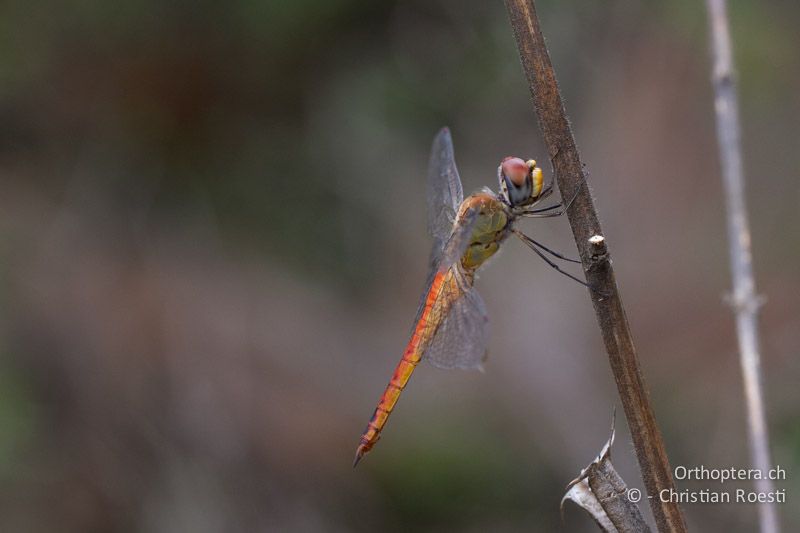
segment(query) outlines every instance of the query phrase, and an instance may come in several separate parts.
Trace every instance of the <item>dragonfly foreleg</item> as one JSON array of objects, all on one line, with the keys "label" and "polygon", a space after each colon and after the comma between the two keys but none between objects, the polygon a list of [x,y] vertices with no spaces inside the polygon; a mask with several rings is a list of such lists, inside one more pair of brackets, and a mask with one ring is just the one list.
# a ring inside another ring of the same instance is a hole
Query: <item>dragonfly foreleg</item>
[{"label": "dragonfly foreleg", "polygon": [[521,216],[525,216],[530,214],[534,214],[541,213],[549,211],[563,207],[563,203],[559,201],[559,203],[543,208],[532,210],[524,211]]},{"label": "dragonfly foreleg", "polygon": [[[574,201],[577,197],[583,185],[583,181],[581,181],[580,185],[572,197],[564,207],[563,201],[548,207],[539,209],[524,211],[518,216],[529,218],[545,218],[561,216],[567,212]],[[559,209],[551,213],[546,213],[554,209]],[[552,190],[552,184],[547,188]]]},{"label": "dragonfly foreleg", "polygon": [[[553,206],[539,210],[527,211],[520,213],[519,216],[526,218],[543,218],[558,217],[564,215],[567,208],[563,208],[563,204],[560,203]],[[545,212],[554,209],[559,209],[556,211],[549,213]]]},{"label": "dragonfly foreleg", "polygon": [[[545,256],[537,247],[538,246],[544,247],[529,237],[518,230],[514,229],[513,232],[532,250],[543,260],[550,266],[562,274],[587,287],[587,288],[591,288],[586,282],[561,269],[558,265]],[[556,256],[563,259],[567,259],[559,254]],[[556,254],[550,250],[545,248],[550,253]]]}]

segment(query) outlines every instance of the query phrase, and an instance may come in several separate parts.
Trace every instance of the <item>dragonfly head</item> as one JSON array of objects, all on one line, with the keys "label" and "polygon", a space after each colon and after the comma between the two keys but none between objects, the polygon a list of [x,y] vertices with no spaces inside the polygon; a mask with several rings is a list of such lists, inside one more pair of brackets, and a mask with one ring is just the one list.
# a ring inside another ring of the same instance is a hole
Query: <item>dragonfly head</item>
[{"label": "dragonfly head", "polygon": [[542,171],[536,164],[535,159],[526,161],[516,157],[505,157],[498,169],[498,177],[501,193],[505,201],[512,207],[520,207],[529,205],[537,201],[543,192],[543,176]]}]

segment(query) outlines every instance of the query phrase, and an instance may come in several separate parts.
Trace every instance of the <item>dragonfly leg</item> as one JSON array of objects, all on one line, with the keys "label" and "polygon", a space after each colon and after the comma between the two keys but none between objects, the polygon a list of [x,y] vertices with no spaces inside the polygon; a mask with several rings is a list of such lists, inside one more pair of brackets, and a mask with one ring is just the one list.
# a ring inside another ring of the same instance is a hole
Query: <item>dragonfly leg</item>
[{"label": "dragonfly leg", "polygon": [[[526,218],[543,218],[558,217],[564,215],[566,212],[567,208],[563,207],[562,204],[556,204],[556,205],[540,210],[522,212],[519,216]],[[541,211],[548,211],[553,209],[557,209],[559,210],[547,213]]]},{"label": "dragonfly leg", "polygon": [[[583,185],[583,180],[581,183],[569,202],[568,201],[565,207],[562,201],[552,206],[544,208],[521,212],[520,216],[528,218],[545,218],[561,216],[566,213],[578,195]],[[559,210],[548,213],[545,212],[554,210],[555,209]]]},{"label": "dragonfly leg", "polygon": [[545,256],[537,247],[541,245],[529,237],[518,230],[514,229],[513,232],[532,250],[543,260],[550,266],[560,273],[585,286],[591,289],[591,287],[584,281],[563,270],[555,263]]},{"label": "dragonfly leg", "polygon": [[541,208],[533,210],[526,211],[522,214],[533,214],[545,212],[549,211],[563,207],[563,203],[562,202],[558,202],[558,203],[551,206],[549,206],[545,208]]},{"label": "dragonfly leg", "polygon": [[525,238],[529,240],[533,244],[542,250],[550,254],[555,257],[572,263],[581,264],[581,260],[572,259],[565,256],[549,248],[537,241],[533,239],[528,236],[523,234]]}]

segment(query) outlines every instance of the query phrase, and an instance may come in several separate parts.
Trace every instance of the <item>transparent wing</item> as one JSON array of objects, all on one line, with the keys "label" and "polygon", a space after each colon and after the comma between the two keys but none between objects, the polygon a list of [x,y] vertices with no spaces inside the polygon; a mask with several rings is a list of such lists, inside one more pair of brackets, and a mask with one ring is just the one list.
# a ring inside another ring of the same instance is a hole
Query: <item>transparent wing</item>
[{"label": "transparent wing", "polygon": [[462,210],[457,220],[452,223],[448,235],[440,246],[435,243],[429,259],[429,269],[424,291],[421,296],[418,308],[412,327],[414,327],[422,314],[433,280],[437,273],[446,271],[459,263],[469,244],[471,235],[479,214],[479,208],[470,206]]},{"label": "transparent wing", "polygon": [[436,273],[448,269],[460,259],[466,249],[477,215],[474,209],[467,209],[462,213],[461,220],[457,220],[460,206],[463,200],[463,190],[454,157],[454,150],[449,128],[445,127],[438,132],[433,141],[428,170],[427,200],[428,204],[428,230],[434,241],[429,257],[428,275],[413,324],[416,324],[422,312],[427,296]]},{"label": "transparent wing", "polygon": [[486,349],[489,335],[488,318],[483,300],[476,290],[470,287],[455,300],[423,356],[435,366],[447,369],[455,368],[468,369],[481,368],[487,353]]},{"label": "transparent wing", "polygon": [[449,129],[445,126],[438,133],[434,139],[428,169],[428,188],[427,192],[428,210],[428,230],[434,241],[434,257],[450,236],[459,206],[463,200],[463,190],[455,161],[452,140]]}]

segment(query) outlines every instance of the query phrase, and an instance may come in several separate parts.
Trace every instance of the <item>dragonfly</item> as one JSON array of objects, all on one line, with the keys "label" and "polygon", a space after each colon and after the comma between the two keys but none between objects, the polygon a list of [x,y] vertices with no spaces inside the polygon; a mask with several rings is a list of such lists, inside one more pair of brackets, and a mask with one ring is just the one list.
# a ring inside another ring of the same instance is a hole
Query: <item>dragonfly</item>
[{"label": "dragonfly", "polygon": [[497,170],[499,192],[485,187],[465,198],[456,164],[450,130],[445,127],[434,137],[428,170],[428,230],[434,241],[429,261],[429,274],[413,325],[411,337],[359,441],[353,465],[355,467],[377,442],[402,392],[420,361],[425,360],[440,368],[480,369],[486,358],[489,329],[484,301],[474,287],[476,271],[499,250],[501,244],[511,235],[516,236],[550,266],[579,283],[586,285],[584,281],[561,269],[547,254],[562,260],[578,263],[546,247],[518,230],[514,225],[520,218],[540,218],[561,216],[566,212],[575,196],[565,205],[562,201],[548,207],[533,208],[553,194],[553,181],[545,185],[542,171],[535,161],[510,156],[503,159]]}]

